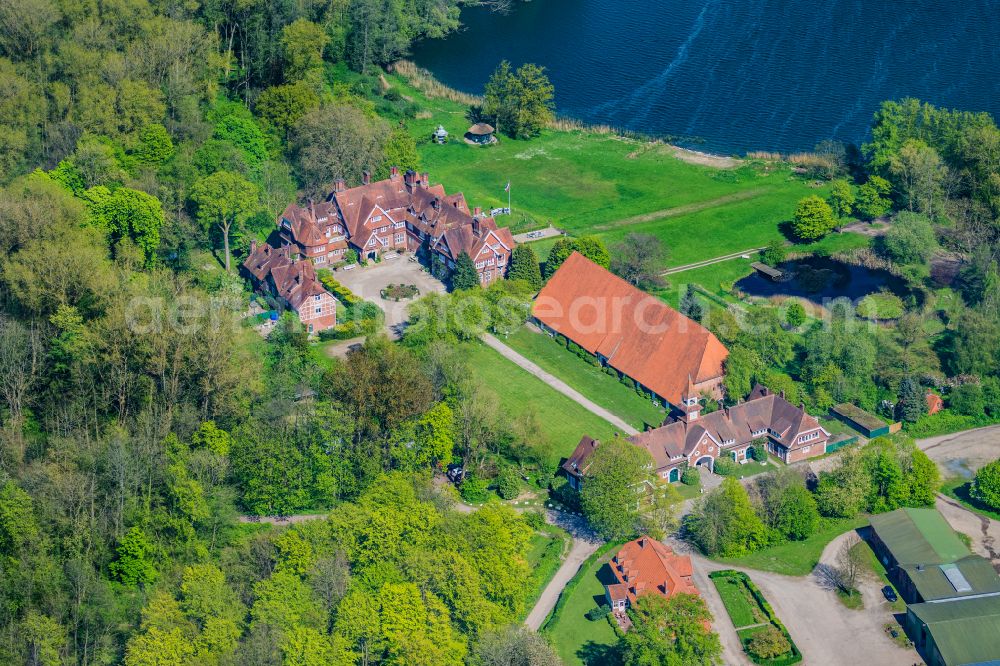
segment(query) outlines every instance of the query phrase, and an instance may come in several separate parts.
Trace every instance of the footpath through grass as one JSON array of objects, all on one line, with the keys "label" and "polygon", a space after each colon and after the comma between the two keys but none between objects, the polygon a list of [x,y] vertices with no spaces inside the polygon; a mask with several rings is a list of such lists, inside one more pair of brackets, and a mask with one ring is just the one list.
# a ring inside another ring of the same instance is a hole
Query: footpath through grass
[{"label": "footpath through grass", "polygon": [[612,575],[610,571],[604,569],[617,549],[617,544],[608,544],[584,562],[579,573],[567,585],[552,615],[543,628],[556,651],[567,666],[597,666],[604,663],[604,655],[619,641],[607,618],[594,621],[588,620],[584,614],[604,602],[604,588],[600,574]]},{"label": "footpath through grass", "polygon": [[641,431],[645,424],[660,425],[665,417],[665,411],[623,384],[615,377],[607,374],[598,366],[594,365],[572,353],[552,337],[522,327],[514,334],[504,339],[505,343],[597,404],[604,407]]},{"label": "footpath through grass", "polygon": [[584,434],[600,439],[606,439],[614,435],[615,429],[610,423],[586,410],[577,403],[558,392],[482,343],[465,344],[464,349],[472,369],[497,395],[499,407],[516,419],[528,419],[537,424],[540,436],[538,442],[546,451],[552,465],[558,464],[559,458],[568,456]]},{"label": "footpath through grass", "polygon": [[564,555],[568,550],[571,539],[570,535],[563,529],[555,526],[548,525],[541,531],[535,532],[530,539],[528,551],[526,557],[531,573],[523,611],[521,619],[525,618],[534,606],[546,586],[560,567]]},{"label": "footpath through grass", "polygon": [[[669,265],[680,265],[767,244],[772,239],[781,238],[779,224],[790,219],[798,199],[813,193],[825,195],[826,187],[815,187],[783,164],[748,162],[738,168],[726,170],[687,163],[675,157],[671,146],[624,139],[616,136],[585,131],[544,130],[538,138],[520,141],[503,137],[496,146],[469,146],[462,138],[469,125],[463,104],[440,98],[429,99],[399,76],[390,75],[387,80],[422,110],[417,119],[407,119],[407,126],[416,139],[422,169],[429,172],[433,181],[444,183],[449,192],[462,191],[470,202],[485,208],[507,206],[506,182],[510,181],[513,216],[497,220],[510,225],[515,232],[551,223],[576,235],[595,232],[611,244],[631,232],[649,233],[662,239],[671,250]],[[442,146],[431,142],[430,134],[440,123],[450,134],[450,141]]]},{"label": "footpath through grass", "polygon": [[859,516],[851,519],[837,519],[823,518],[818,531],[807,539],[800,541],[789,541],[737,558],[714,558],[718,561],[747,568],[795,576],[804,576],[810,574],[818,562],[823,550],[835,537],[868,524],[868,516]]}]

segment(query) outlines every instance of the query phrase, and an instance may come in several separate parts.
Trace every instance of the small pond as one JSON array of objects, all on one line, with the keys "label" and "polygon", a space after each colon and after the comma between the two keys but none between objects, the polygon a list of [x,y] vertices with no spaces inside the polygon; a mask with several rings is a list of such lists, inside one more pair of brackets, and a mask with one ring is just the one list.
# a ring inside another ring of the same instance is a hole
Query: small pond
[{"label": "small pond", "polygon": [[756,272],[736,283],[736,288],[748,295],[757,297],[790,296],[800,297],[821,306],[825,300],[844,297],[856,301],[870,294],[886,290],[905,298],[908,292],[904,281],[886,271],[848,264],[834,259],[822,257],[811,257],[783,263],[778,267],[786,274],[783,280],[775,281]]}]

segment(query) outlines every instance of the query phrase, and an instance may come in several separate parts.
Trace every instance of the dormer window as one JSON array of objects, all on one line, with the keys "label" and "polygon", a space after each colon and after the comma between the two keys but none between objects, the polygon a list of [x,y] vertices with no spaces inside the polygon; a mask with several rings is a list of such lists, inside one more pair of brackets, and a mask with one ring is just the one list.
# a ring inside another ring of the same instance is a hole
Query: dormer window
[{"label": "dormer window", "polygon": [[755,430],[751,432],[751,433],[753,437],[757,437],[762,435],[766,433],[766,429],[762,429],[760,430]]}]

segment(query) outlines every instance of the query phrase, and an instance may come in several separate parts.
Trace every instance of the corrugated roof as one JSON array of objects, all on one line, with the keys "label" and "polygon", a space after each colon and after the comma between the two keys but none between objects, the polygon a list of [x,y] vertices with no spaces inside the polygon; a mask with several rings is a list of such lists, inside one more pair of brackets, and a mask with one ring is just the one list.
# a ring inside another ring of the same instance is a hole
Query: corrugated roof
[{"label": "corrugated roof", "polygon": [[900,565],[929,565],[950,563],[971,554],[953,530],[936,509],[922,508],[903,508],[892,512],[871,517],[870,521],[873,528]]},{"label": "corrugated roof", "polygon": [[951,563],[928,565],[907,564],[902,566],[922,599],[927,601],[986,593],[1000,592],[1000,579],[990,562],[977,555],[970,555]]},{"label": "corrugated roof", "polygon": [[954,666],[987,663],[1000,658],[1000,595],[938,602],[932,602],[910,605],[907,610],[926,625],[945,663]]}]

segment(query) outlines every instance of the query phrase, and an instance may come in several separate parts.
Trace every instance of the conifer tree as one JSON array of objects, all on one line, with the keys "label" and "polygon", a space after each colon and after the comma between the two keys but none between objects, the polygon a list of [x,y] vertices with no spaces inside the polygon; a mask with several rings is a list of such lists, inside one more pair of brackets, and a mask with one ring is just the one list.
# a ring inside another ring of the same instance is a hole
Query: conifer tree
[{"label": "conifer tree", "polygon": [[700,323],[704,315],[704,307],[697,297],[693,285],[689,284],[685,293],[680,302],[679,307],[680,312],[692,320]]},{"label": "conifer tree", "polygon": [[451,277],[451,285],[453,291],[468,290],[480,285],[480,282],[477,270],[470,256],[466,253],[462,252],[457,259],[455,268]]},{"label": "conifer tree", "polygon": [[533,249],[528,245],[517,245],[513,251],[508,275],[508,279],[513,280],[522,280],[528,283],[534,291],[541,288],[542,284],[542,278],[538,261]]}]

